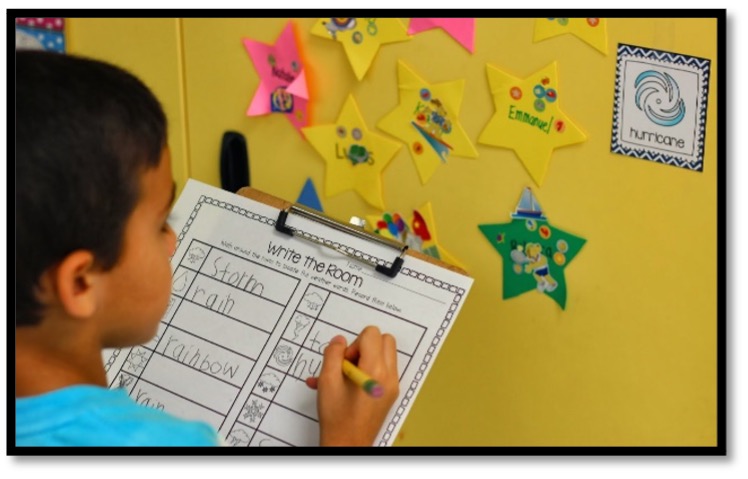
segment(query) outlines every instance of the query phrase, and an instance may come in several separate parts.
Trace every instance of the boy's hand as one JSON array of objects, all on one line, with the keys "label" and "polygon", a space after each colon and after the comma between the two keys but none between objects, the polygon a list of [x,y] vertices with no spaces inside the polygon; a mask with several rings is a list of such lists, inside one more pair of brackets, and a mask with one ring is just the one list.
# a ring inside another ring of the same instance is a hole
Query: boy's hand
[{"label": "boy's hand", "polygon": [[[394,337],[388,334],[381,334],[378,328],[370,326],[363,330],[359,337],[348,347],[343,336],[335,336],[324,351],[324,358],[319,378],[309,378],[305,381],[309,387],[318,390],[318,412],[320,424],[320,446],[371,446],[389,411],[399,393],[396,346]],[[343,374],[342,363],[345,357],[379,383],[384,392],[380,398],[373,398]]]}]

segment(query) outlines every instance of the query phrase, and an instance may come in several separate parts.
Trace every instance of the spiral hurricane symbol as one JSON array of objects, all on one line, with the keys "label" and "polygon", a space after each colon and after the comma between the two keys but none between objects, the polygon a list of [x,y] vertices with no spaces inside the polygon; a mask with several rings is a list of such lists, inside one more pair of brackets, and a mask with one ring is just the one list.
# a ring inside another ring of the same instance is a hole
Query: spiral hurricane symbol
[{"label": "spiral hurricane symbol", "polygon": [[636,89],[635,102],[637,107],[644,112],[653,123],[663,126],[674,126],[682,121],[686,112],[684,100],[680,96],[680,90],[677,83],[669,74],[652,70],[648,70],[638,74],[634,85]]}]

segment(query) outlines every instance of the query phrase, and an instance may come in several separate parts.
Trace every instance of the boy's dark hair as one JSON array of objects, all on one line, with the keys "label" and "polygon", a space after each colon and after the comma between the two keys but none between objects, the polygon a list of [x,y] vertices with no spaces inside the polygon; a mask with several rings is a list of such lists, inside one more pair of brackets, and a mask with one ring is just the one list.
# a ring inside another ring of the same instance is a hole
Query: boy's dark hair
[{"label": "boy's dark hair", "polygon": [[36,291],[41,274],[75,250],[83,249],[93,252],[98,267],[108,271],[115,265],[121,253],[126,223],[139,198],[141,174],[147,169],[157,167],[166,141],[166,119],[160,103],[140,80],[120,68],[95,60],[49,52],[18,50],[15,55],[16,114],[15,131],[16,160],[15,164],[16,326],[34,325],[41,321],[43,305],[38,302]]}]

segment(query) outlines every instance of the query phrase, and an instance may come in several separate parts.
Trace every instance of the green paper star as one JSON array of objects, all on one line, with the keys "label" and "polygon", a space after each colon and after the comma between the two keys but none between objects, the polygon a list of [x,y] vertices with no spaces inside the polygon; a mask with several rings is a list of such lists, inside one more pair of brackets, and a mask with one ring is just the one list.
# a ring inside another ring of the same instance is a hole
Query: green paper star
[{"label": "green paper star", "polygon": [[536,290],[549,296],[565,310],[567,291],[564,269],[576,256],[587,240],[552,226],[542,212],[530,189],[528,187],[524,192],[516,211],[512,216],[512,221],[507,223],[478,225],[481,231],[503,258],[503,299],[508,299],[532,290]]}]

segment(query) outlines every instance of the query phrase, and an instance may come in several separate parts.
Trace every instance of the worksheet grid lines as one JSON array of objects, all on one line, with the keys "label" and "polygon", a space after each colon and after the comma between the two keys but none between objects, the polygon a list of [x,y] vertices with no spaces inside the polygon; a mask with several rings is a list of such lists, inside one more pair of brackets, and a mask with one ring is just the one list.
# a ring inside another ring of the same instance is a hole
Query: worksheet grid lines
[{"label": "worksheet grid lines", "polygon": [[[176,307],[167,313],[169,316],[167,320],[162,322],[166,327],[161,335],[155,338],[156,344],[152,348],[148,346],[152,341],[146,345],[142,345],[131,349],[130,354],[137,349],[148,351],[148,358],[138,369],[136,375],[126,371],[124,363],[120,370],[120,375],[126,374],[135,378],[131,385],[130,393],[134,392],[136,384],[141,381],[214,413],[223,418],[219,430],[236,401],[239,394],[244,388],[257,364],[257,360],[270,342],[274,327],[270,332],[255,325],[249,324],[214,310],[210,312],[239,323],[243,326],[264,332],[266,336],[264,343],[256,357],[252,357],[219,344],[204,337],[196,335],[184,329],[172,324],[172,320],[184,302],[203,306],[186,298],[186,292],[184,298],[174,294],[171,296],[178,298]],[[202,370],[191,366],[172,358],[158,350],[168,329],[177,330],[187,335],[229,351],[233,354],[249,360],[252,364],[243,382],[240,386]],[[189,368],[203,375],[220,382],[236,390],[232,405],[222,412],[173,390],[148,380],[142,377],[155,354],[169,361]],[[197,268],[188,265],[185,259],[190,248],[183,255],[178,266],[196,273],[183,290],[187,292],[199,275],[207,276],[202,273],[201,269],[208,255],[204,256]],[[265,266],[234,254],[201,241],[193,239],[190,245],[199,244],[211,249],[215,249],[244,261],[249,261],[265,268]],[[296,282],[293,292],[288,295],[289,300],[293,295],[299,283],[298,279],[281,272],[269,268],[276,274],[282,274],[291,278]],[[276,301],[272,301],[267,298],[261,298],[285,308],[286,304],[281,304]],[[112,387],[117,380],[116,375],[109,386]],[[275,321],[275,327],[279,326],[279,320]],[[234,285],[219,281],[232,287]],[[117,358],[113,355],[110,362]],[[113,352],[118,354],[119,350]]]},{"label": "worksheet grid lines", "polygon": [[[462,288],[407,267],[403,267],[400,273],[439,289],[448,291],[453,294],[452,301],[440,326],[433,337],[417,373],[397,407],[396,413],[387,426],[379,445],[383,446],[390,442],[391,435],[407,409],[419,386],[421,380],[428,369],[431,361],[440,345],[441,340],[450,326],[466,291]],[[238,206],[205,195],[201,195],[184,226],[178,235],[177,246],[183,241],[202,207],[209,205],[229,211],[241,216],[271,227],[275,225],[275,219],[264,216]],[[304,237],[313,239],[346,251],[355,256],[378,264],[385,265],[391,264],[380,258],[364,252],[347,245],[294,228],[298,234]],[[242,422],[237,417],[234,422],[250,427]],[[269,337],[262,349],[264,351],[269,344]],[[261,431],[265,435],[272,436],[265,431]],[[286,442],[276,437],[278,441]],[[238,397],[234,397],[235,404]],[[230,255],[230,252],[222,250]]]},{"label": "worksheet grid lines", "polygon": [[[401,273],[438,288],[447,290],[454,293],[453,300],[441,326],[438,330],[419,369],[416,380],[412,381],[405,396],[398,407],[397,412],[388,426],[380,445],[385,445],[408,406],[430,361],[453,318],[465,293],[464,289],[419,272],[410,268],[402,267]],[[238,214],[271,226],[275,226],[275,220],[216,199],[201,195],[198,202],[179,236],[179,242],[183,239],[197,214],[202,203],[209,204],[232,211]],[[354,255],[380,264],[389,265],[382,259],[365,253],[352,247],[317,236],[299,229],[295,229],[299,234],[342,248]]]},{"label": "worksheet grid lines", "polygon": [[[268,331],[257,326],[245,323],[229,316],[225,316],[244,325],[252,327],[260,331],[267,333],[268,335],[260,352],[256,358],[249,358],[255,360],[255,362],[252,367],[241,387],[238,394],[236,394],[228,410],[229,411],[233,410],[237,400],[239,399],[240,393],[246,386],[257,364],[256,360],[262,356],[269,344],[274,331],[280,324],[280,317],[275,322],[274,326]],[[214,245],[210,245],[202,241],[193,239],[193,243],[197,242],[205,245],[213,249],[235,257],[243,261],[247,261],[263,268],[272,270],[274,273],[283,275],[291,278],[297,282],[292,293],[288,295],[288,299],[292,298],[298,287],[299,283],[298,279],[281,271],[270,268],[246,257],[240,256]],[[268,298],[262,298],[266,300],[283,307],[284,312],[287,303],[279,303]],[[227,419],[227,414],[224,414],[220,429]],[[207,261],[208,254],[204,257]]]},{"label": "worksheet grid lines", "polygon": [[[261,429],[262,423],[265,419],[267,413],[260,418],[259,423],[255,426],[250,425],[245,422],[240,420],[241,414],[237,417],[235,422],[254,430],[250,439],[250,443],[259,432],[272,437],[286,444],[293,445],[276,437]],[[319,422],[317,418],[311,417],[275,401],[275,394],[269,401],[269,405],[267,409],[269,410],[270,406],[277,406],[282,407],[287,410],[300,415],[315,422]],[[302,379],[275,368],[271,365],[267,364],[265,369],[271,369],[282,375],[281,382],[278,387],[278,391],[282,388],[287,376],[291,376],[295,379],[302,380]],[[313,325],[310,326],[301,342],[301,346],[294,356],[293,361],[294,363],[312,331]],[[305,293],[296,305],[294,314],[299,313],[307,315],[299,311],[299,305],[308,292],[311,285],[307,285]],[[329,297],[328,295],[324,300],[320,310],[323,309]],[[282,336],[276,341],[275,348],[283,340]],[[259,379],[253,387],[252,392],[257,385],[259,381]],[[251,398],[251,393],[246,402],[249,402]],[[319,318],[314,318],[315,323]]]},{"label": "worksheet grid lines", "polygon": [[[393,318],[418,327],[423,330],[418,341],[413,348],[413,352],[418,350],[425,334],[426,328],[406,319],[354,299],[339,294],[332,290],[315,285],[309,284],[305,291],[304,298],[311,288],[323,291],[327,294],[318,312],[316,317],[310,316],[299,308],[303,298],[297,303],[294,315],[299,314],[310,317],[313,321],[309,325],[306,333],[298,344],[299,348],[295,354],[289,370],[285,371],[281,370],[269,363],[266,367],[282,376],[281,382],[272,398],[260,397],[268,402],[267,410],[260,419],[258,424],[252,425],[241,419],[241,414],[237,417],[234,425],[239,424],[253,430],[252,435],[249,439],[250,443],[258,432],[283,441],[262,428],[262,424],[271,406],[283,408],[318,423],[318,418],[311,417],[301,412],[293,409],[275,400],[275,396],[282,387],[288,377],[301,381],[307,379],[297,374],[292,365],[297,365],[298,357],[304,349],[314,354],[323,355],[322,343],[318,346],[316,350],[308,346],[310,342],[310,336],[318,324],[323,324],[331,328],[347,333],[352,337],[358,336],[359,331],[354,331],[338,324],[331,323],[319,317],[331,297],[335,296],[351,302],[356,303],[379,312]],[[398,352],[407,358],[400,376],[401,380],[413,357],[412,353],[398,349]],[[281,336],[276,343],[276,348],[282,341],[286,341],[297,344]],[[315,335],[312,344],[320,343]],[[252,398],[251,394],[247,399],[246,407]],[[225,436],[228,440],[234,429]],[[291,326],[290,321],[286,328]]]},{"label": "worksheet grid lines", "polygon": [[[214,245],[210,245],[200,240],[193,239],[190,245],[197,243],[201,244],[213,250],[222,252],[245,262],[251,263],[260,267],[271,271],[275,274],[280,274],[298,282],[298,278],[276,269],[274,269],[245,256],[241,256]],[[277,301],[271,298],[265,297],[258,293],[256,293],[252,290],[248,291],[239,287],[234,283],[218,280],[224,284],[236,290],[244,292],[285,308],[285,303]],[[202,274],[201,271],[202,265],[196,269],[188,265],[180,263],[180,267],[189,270],[198,274]],[[203,260],[207,259],[208,255],[207,254]],[[229,316],[225,316],[234,319]]]}]

